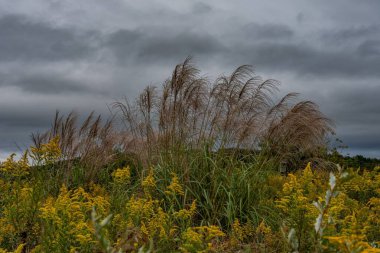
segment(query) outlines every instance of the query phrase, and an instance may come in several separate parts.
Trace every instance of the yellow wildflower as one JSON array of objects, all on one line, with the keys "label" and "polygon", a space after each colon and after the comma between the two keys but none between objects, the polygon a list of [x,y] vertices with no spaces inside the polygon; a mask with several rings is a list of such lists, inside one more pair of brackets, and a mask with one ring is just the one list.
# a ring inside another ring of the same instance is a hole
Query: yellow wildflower
[{"label": "yellow wildflower", "polygon": [[209,225],[211,226],[205,226],[195,227],[195,229],[199,231],[204,233],[205,235],[205,239],[208,241],[214,238],[219,237],[224,237],[225,235],[225,233],[221,231],[219,227],[214,225]]},{"label": "yellow wildflower", "polygon": [[47,249],[44,247],[55,248],[59,252],[63,250],[63,246],[62,242],[68,243],[69,242],[71,246],[80,248],[91,247],[96,243],[94,240],[94,229],[90,223],[89,216],[94,206],[100,213],[104,213],[108,212],[109,204],[105,197],[99,196],[94,196],[86,191],[81,187],[70,191],[63,185],[57,198],[49,197],[40,209],[40,217],[43,221],[43,236],[56,239],[48,244],[50,245],[42,245],[43,249]]},{"label": "yellow wildflower", "polygon": [[144,178],[142,182],[142,186],[146,194],[148,194],[153,190],[156,188],[156,184],[154,176],[154,172],[152,168],[149,172],[148,176]]},{"label": "yellow wildflower", "polygon": [[182,239],[187,243],[194,244],[202,244],[203,239],[202,234],[198,233],[192,228],[188,228],[182,235]]},{"label": "yellow wildflower", "polygon": [[186,232],[183,232],[181,237],[183,241],[183,243],[180,248],[184,252],[207,252],[212,249],[212,240],[218,237],[222,237],[226,235],[216,226],[212,225],[210,226],[204,226],[187,228]]},{"label": "yellow wildflower", "polygon": [[112,175],[113,177],[114,182],[120,184],[128,184],[130,183],[130,179],[131,175],[130,172],[130,168],[128,167],[123,167],[125,168],[115,170]]},{"label": "yellow wildflower", "polygon": [[92,233],[87,233],[83,234],[78,234],[75,236],[77,240],[81,245],[85,245],[89,243],[93,240],[92,235]]},{"label": "yellow wildflower", "polygon": [[329,236],[325,238],[329,240],[329,242],[338,247],[338,249],[342,250],[342,252],[371,252],[375,253],[376,252],[380,252],[380,249],[375,248],[371,247],[368,243],[363,241],[364,237],[355,235],[350,235],[348,236]]},{"label": "yellow wildflower", "polygon": [[145,218],[151,217],[154,212],[155,207],[158,203],[158,201],[150,199],[140,198],[136,198],[132,196],[126,205],[126,207],[128,214],[129,219],[131,219],[137,223],[142,219]]},{"label": "yellow wildflower", "polygon": [[177,218],[185,220],[189,219],[193,217],[196,211],[196,200],[194,200],[191,205],[189,209],[182,209],[177,212],[174,212],[174,216]]},{"label": "yellow wildflower", "polygon": [[159,205],[158,201],[151,198],[148,199],[144,198],[135,198],[133,195],[128,202],[126,206],[127,212],[128,213],[127,224],[128,227],[140,227],[141,232],[150,238],[157,236],[161,239],[167,238],[168,234],[166,231],[169,231],[168,220],[169,216],[163,210]]},{"label": "yellow wildflower", "polygon": [[38,147],[32,147],[30,148],[31,152],[31,157],[39,163],[45,163],[45,164],[54,162],[58,160],[61,156],[62,154],[59,143],[60,139],[59,136],[55,136],[54,138],[50,139],[48,143],[42,144]]},{"label": "yellow wildflower", "polygon": [[165,192],[165,193],[170,194],[177,195],[175,194],[182,195],[183,197],[184,193],[183,189],[179,182],[178,176],[174,173],[172,173],[172,177],[171,184],[168,186],[166,191]]},{"label": "yellow wildflower", "polygon": [[245,237],[243,229],[238,219],[235,219],[234,223],[232,224],[232,228],[233,238],[231,239],[238,241],[243,241]]},{"label": "yellow wildflower", "polygon": [[262,221],[259,225],[256,230],[256,233],[259,234],[265,235],[271,233],[271,228],[267,226],[266,225],[264,221]]},{"label": "yellow wildflower", "polygon": [[16,154],[12,154],[1,164],[0,169],[0,170],[8,173],[12,176],[23,176],[28,174],[29,172],[29,164],[27,156],[28,152],[26,150],[21,157],[17,162],[15,159]]},{"label": "yellow wildflower", "polygon": [[142,222],[142,224],[140,228],[142,233],[147,236],[149,236],[149,232],[144,222]]}]

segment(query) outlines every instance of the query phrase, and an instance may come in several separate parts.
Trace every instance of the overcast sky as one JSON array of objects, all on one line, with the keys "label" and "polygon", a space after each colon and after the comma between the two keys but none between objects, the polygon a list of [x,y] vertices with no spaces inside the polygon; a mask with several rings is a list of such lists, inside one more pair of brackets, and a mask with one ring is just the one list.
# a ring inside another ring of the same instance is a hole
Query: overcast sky
[{"label": "overcast sky", "polygon": [[213,78],[220,74],[227,74],[243,63],[253,65],[257,74],[281,81],[282,94],[291,91],[302,93],[302,98],[316,101],[324,113],[335,121],[337,136],[350,147],[345,153],[380,157],[380,0],[319,0],[223,1],[219,0],[199,1],[164,0],[146,1],[102,0],[0,0],[0,158],[28,145],[30,133],[46,130],[49,126],[56,109],[66,112],[73,110],[84,114],[94,110],[99,113],[108,114],[107,105],[124,96],[132,98],[147,85],[159,85],[168,76],[175,65],[191,55],[204,76]]}]

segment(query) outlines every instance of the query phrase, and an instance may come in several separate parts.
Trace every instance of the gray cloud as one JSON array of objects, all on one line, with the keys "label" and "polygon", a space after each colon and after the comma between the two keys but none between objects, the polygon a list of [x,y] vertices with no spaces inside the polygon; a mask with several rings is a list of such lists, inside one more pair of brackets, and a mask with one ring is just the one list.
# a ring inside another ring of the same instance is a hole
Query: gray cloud
[{"label": "gray cloud", "polygon": [[196,2],[192,7],[192,13],[196,14],[194,15],[203,14],[210,13],[212,11],[212,7],[209,5],[205,3],[201,2]]},{"label": "gray cloud", "polygon": [[358,49],[358,53],[367,57],[380,57],[380,40],[368,40],[359,45]]},{"label": "gray cloud", "polygon": [[[320,87],[315,87],[315,91],[311,91],[307,96],[318,102],[323,110],[330,118],[334,120],[336,127],[337,135],[349,148],[350,153],[353,149],[355,152],[364,151],[361,153],[366,153],[380,157],[380,133],[379,129],[380,123],[380,99],[380,82],[374,78],[374,80],[355,82],[355,80],[348,81],[344,84],[340,83],[331,84],[327,83],[327,87],[330,85],[335,85],[335,90],[328,90],[322,86]],[[367,83],[372,83],[363,89],[363,85]]]},{"label": "gray cloud", "polygon": [[[346,50],[331,48],[325,48],[321,49],[314,46],[309,43],[302,42],[290,43],[268,42],[258,43],[253,43],[239,49],[239,54],[234,59],[238,58],[243,59],[247,62],[252,62],[259,66],[276,71],[294,71],[300,75],[312,75],[321,78],[337,77],[336,76],[348,78],[349,77],[367,77],[380,76],[380,72],[378,66],[380,66],[380,55],[373,54],[374,50],[378,50],[378,44],[371,41],[362,44],[357,48],[350,50]],[[233,50],[234,55],[237,50]]]},{"label": "gray cloud", "polygon": [[[193,55],[202,60],[207,60],[211,57],[225,58],[222,63],[242,62],[249,63],[261,68],[277,71],[294,71],[300,75],[311,75],[326,78],[337,76],[348,77],[379,76],[378,66],[380,66],[380,45],[378,40],[367,40],[362,37],[362,42],[351,48],[338,48],[334,46],[326,47],[319,47],[313,44],[313,41],[298,40],[294,38],[294,31],[287,26],[271,24],[261,25],[250,23],[242,26],[240,30],[232,35],[242,40],[230,40],[231,34],[226,34],[222,37],[218,37],[207,34],[188,32],[173,32],[160,26],[154,29],[128,30],[119,30],[110,36],[106,45],[112,50],[117,58],[123,62],[130,60],[134,62],[159,62],[166,63],[173,59],[182,59],[189,55]],[[337,43],[345,37],[349,37],[358,34],[371,34],[367,31],[345,31],[335,33]]]},{"label": "gray cloud", "polygon": [[294,34],[294,31],[289,27],[285,25],[277,24],[262,24],[250,23],[245,25],[242,27],[242,31],[244,34],[245,32],[247,37],[255,41],[256,40],[280,40],[287,39],[291,38]]},{"label": "gray cloud", "polygon": [[33,22],[24,17],[13,15],[8,15],[0,18],[0,61],[12,61],[20,59],[25,61],[44,60],[50,61],[65,60],[72,60],[81,59],[91,53],[93,48],[89,42],[89,38],[93,35],[89,32],[86,34],[77,34],[70,29],[66,28],[54,28],[43,23]]},{"label": "gray cloud", "polygon": [[357,150],[372,150],[377,157],[379,157],[380,155],[380,145],[378,140],[380,139],[380,134],[377,132],[372,132],[368,133],[363,133],[359,135],[354,133],[350,134],[346,134],[341,136],[342,139],[344,144],[348,146],[348,148],[354,148]]},{"label": "gray cloud", "polygon": [[349,43],[353,41],[359,41],[363,39],[366,39],[374,37],[378,37],[380,34],[380,26],[376,25],[370,25],[368,26],[356,26],[348,28],[338,28],[330,30],[325,31],[321,33],[321,39],[327,42],[335,44],[342,44]]},{"label": "gray cloud", "polygon": [[134,61],[141,62],[167,62],[174,59],[178,61],[178,59],[182,59],[189,55],[203,55],[207,57],[211,55],[224,51],[224,47],[220,41],[214,37],[208,34],[199,34],[188,31],[187,32],[181,31],[174,32],[170,31],[170,28],[160,27],[155,27],[154,29],[129,31],[131,30],[119,30],[110,36],[106,45],[112,50],[114,54],[120,61],[124,62],[133,58]]},{"label": "gray cloud", "polygon": [[18,87],[23,91],[27,93],[50,94],[61,94],[74,93],[78,94],[82,93],[105,94],[105,91],[97,90],[96,88],[90,87],[84,81],[72,80],[68,78],[60,77],[58,75],[34,74],[36,75],[26,76],[18,79],[9,83],[0,83],[0,87],[3,86],[7,86]]}]

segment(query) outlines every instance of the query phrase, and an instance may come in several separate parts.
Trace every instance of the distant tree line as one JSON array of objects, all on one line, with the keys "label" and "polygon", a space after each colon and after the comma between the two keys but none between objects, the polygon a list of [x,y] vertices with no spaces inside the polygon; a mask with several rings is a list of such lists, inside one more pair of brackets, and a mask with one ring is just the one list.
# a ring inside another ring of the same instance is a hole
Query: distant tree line
[{"label": "distant tree line", "polygon": [[334,149],[332,153],[328,155],[328,159],[332,162],[339,164],[344,167],[351,168],[372,169],[376,167],[376,166],[380,166],[380,159],[376,158],[371,158],[365,157],[362,155],[349,156],[349,155],[344,156],[336,150],[335,151]]}]

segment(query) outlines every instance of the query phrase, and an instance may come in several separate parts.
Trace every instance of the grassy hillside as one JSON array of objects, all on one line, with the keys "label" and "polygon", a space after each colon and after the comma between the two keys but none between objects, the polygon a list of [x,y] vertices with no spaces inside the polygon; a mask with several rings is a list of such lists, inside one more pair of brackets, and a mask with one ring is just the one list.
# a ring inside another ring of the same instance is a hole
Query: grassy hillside
[{"label": "grassy hillside", "polygon": [[222,160],[206,152],[195,157],[188,165],[186,171],[163,160],[154,166],[143,168],[131,160],[120,159],[102,168],[100,172],[93,176],[79,161],[73,161],[68,171],[66,162],[58,161],[61,154],[57,138],[39,148],[31,148],[28,154],[42,165],[29,166],[26,156],[17,161],[11,157],[2,164],[0,185],[1,193],[0,244],[3,252],[64,252],[239,252],[349,252],[376,252],[380,237],[379,207],[380,201],[380,167],[372,170],[337,170],[332,174],[309,165],[304,169],[285,176],[276,171],[256,167],[254,162],[242,162],[238,160]]}]

